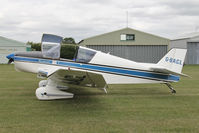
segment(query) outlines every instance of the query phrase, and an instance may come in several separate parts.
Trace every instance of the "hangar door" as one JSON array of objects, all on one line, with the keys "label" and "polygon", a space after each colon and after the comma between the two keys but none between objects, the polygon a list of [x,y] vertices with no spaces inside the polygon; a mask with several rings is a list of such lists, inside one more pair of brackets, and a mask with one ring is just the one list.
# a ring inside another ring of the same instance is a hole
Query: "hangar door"
[{"label": "hangar door", "polygon": [[187,47],[187,63],[190,64],[199,64],[199,42],[188,42]]},{"label": "hangar door", "polygon": [[0,64],[6,64],[8,61],[9,60],[5,57],[9,54],[8,51],[5,47],[0,47]]},{"label": "hangar door", "polygon": [[87,45],[87,47],[97,50],[114,55],[128,59],[133,61],[140,62],[153,63],[157,63],[167,52],[167,45],[133,45]]},{"label": "hangar door", "polygon": [[9,60],[5,57],[9,54],[4,54],[0,53],[0,64],[6,64],[8,61]]}]

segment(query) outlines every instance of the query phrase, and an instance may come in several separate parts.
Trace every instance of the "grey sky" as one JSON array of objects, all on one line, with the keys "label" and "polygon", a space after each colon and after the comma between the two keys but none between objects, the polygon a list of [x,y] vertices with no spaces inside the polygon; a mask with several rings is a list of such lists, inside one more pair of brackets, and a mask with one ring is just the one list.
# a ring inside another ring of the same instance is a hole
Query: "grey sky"
[{"label": "grey sky", "polygon": [[43,33],[50,33],[60,35],[64,37],[74,37],[76,41],[92,36],[120,29],[126,27],[126,11],[128,11],[129,27],[146,32],[169,38],[173,38],[184,33],[195,32],[195,29],[199,29],[199,0],[136,0],[124,0],[120,1],[108,0],[0,0],[0,36],[2,36],[25,42],[30,41],[39,42]]}]

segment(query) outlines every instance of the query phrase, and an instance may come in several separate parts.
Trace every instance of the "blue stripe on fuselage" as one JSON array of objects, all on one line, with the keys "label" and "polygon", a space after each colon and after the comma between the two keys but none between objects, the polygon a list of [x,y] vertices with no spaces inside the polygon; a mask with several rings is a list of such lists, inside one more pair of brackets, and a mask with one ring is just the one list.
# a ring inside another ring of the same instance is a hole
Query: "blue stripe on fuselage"
[{"label": "blue stripe on fuselage", "polygon": [[[56,64],[60,66],[72,67],[81,69],[85,69],[93,71],[100,71],[100,72],[116,74],[123,75],[131,76],[143,78],[150,78],[159,80],[174,81],[179,81],[179,76],[171,75],[166,75],[150,72],[143,71],[133,70],[118,68],[111,66],[112,67],[104,66],[99,66],[87,64],[78,63],[74,62],[61,61],[57,61],[57,63]],[[21,57],[17,57],[15,56],[14,60],[19,61],[25,61],[39,63],[48,64],[52,64],[53,61],[48,59],[41,59],[33,58]]]}]

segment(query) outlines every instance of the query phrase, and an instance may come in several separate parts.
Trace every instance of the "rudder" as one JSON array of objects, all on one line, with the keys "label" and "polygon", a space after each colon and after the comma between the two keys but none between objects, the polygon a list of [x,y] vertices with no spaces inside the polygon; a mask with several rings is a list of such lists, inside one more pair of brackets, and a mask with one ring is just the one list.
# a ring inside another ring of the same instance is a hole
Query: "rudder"
[{"label": "rudder", "polygon": [[157,65],[162,66],[173,72],[177,73],[181,73],[183,66],[187,50],[188,49],[182,49],[174,48],[170,50],[157,64]]}]

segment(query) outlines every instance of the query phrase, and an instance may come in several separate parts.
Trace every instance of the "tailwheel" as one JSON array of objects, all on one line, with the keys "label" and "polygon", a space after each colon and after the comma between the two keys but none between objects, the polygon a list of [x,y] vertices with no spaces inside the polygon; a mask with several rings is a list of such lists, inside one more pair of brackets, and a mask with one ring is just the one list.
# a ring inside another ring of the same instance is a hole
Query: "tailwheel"
[{"label": "tailwheel", "polygon": [[174,93],[176,93],[176,90],[173,89],[171,92]]},{"label": "tailwheel", "polygon": [[170,92],[175,94],[176,92],[176,90],[171,86],[172,85],[168,83],[164,83],[169,87],[169,89],[172,91]]}]

